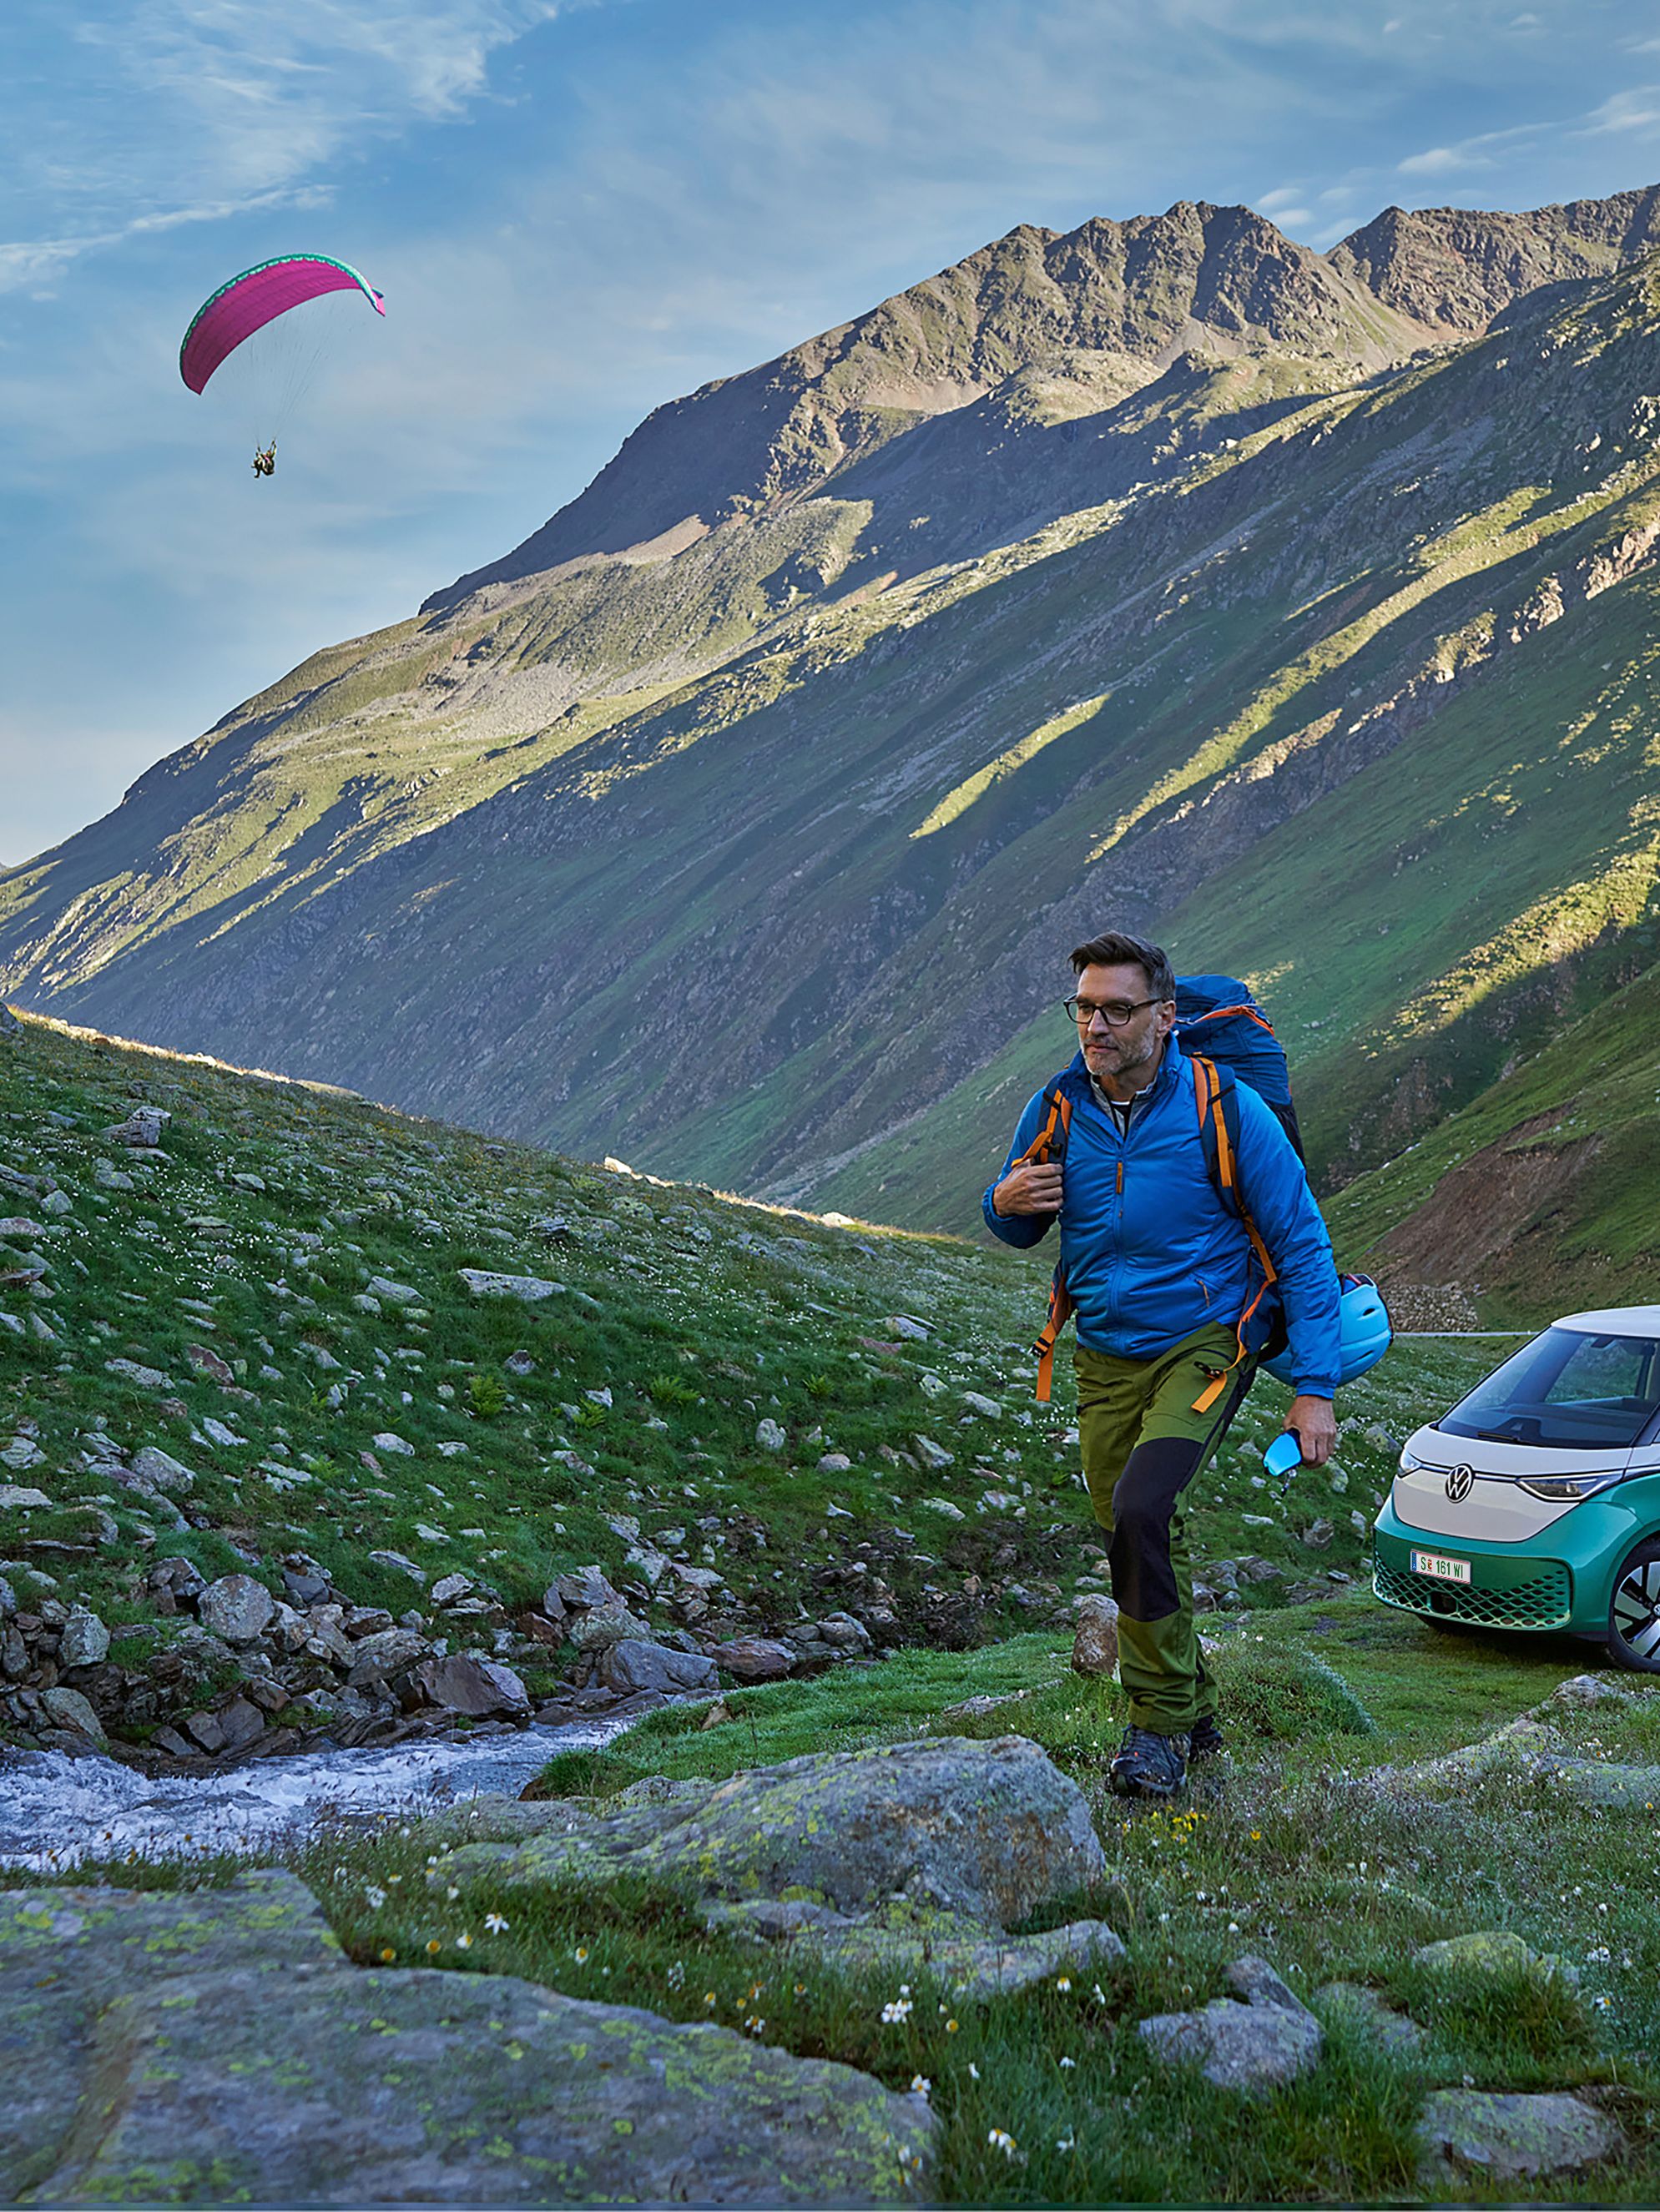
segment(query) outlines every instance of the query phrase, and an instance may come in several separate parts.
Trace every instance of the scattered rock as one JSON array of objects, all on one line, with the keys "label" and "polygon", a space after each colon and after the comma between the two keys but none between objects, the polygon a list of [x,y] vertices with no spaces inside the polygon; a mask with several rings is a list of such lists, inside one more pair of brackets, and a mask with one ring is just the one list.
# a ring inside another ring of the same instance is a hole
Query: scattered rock
[{"label": "scattered rock", "polygon": [[650,1627],[633,1613],[621,1596],[615,1596],[611,1603],[575,1614],[569,1628],[569,1638],[581,1652],[597,1655],[607,1647],[626,1639],[652,1641]]},{"label": "scattered rock", "polygon": [[427,1661],[416,1670],[416,1678],[429,1700],[450,1711],[477,1717],[529,1718],[530,1701],[524,1683],[512,1669],[497,1662],[465,1653]]},{"label": "scattered rock", "polygon": [[1614,1809],[1651,1809],[1660,1807],[1660,1765],[1627,1765],[1594,1759],[1567,1759],[1552,1762],[1544,1777],[1557,1793],[1588,1807]]},{"label": "scattered rock", "polygon": [[1378,2047],[1392,2055],[1407,2057],[1420,2055],[1428,2045],[1424,2029],[1408,2014],[1391,2008],[1380,1993],[1363,1984],[1338,1981],[1326,1984],[1316,1992],[1316,2002],[1330,2013],[1339,2014]]},{"label": "scattered rock", "polygon": [[919,1909],[908,1899],[897,1899],[874,1913],[857,1919],[809,1900],[792,1899],[712,1905],[704,1910],[708,1926],[812,1949],[820,1959],[857,1972],[884,1970],[896,1978],[912,1972],[933,1974],[970,2002],[1012,1994],[1055,1976],[1066,1967],[1097,1969],[1126,1956],[1123,1942],[1106,1922],[1086,1920],[1025,1937],[1011,1937],[974,1919],[934,1907]]},{"label": "scattered rock", "polygon": [[417,1289],[380,1275],[373,1275],[365,1286],[368,1294],[385,1303],[404,1306],[418,1306],[423,1303],[423,1295]]},{"label": "scattered rock", "polygon": [[786,1431],[779,1423],[769,1417],[764,1417],[757,1424],[755,1433],[755,1443],[762,1449],[770,1452],[782,1451],[787,1441]]},{"label": "scattered rock", "polygon": [[427,1641],[417,1631],[395,1626],[373,1632],[348,1647],[350,1668],[347,1678],[349,1686],[358,1689],[368,1688],[384,1682],[424,1659],[431,1649]]},{"label": "scattered rock", "polygon": [[1521,1978],[1543,1984],[1560,1980],[1572,1988],[1578,1985],[1578,1972],[1555,1954],[1539,1955],[1513,1930],[1482,1929],[1425,1945],[1414,1954],[1414,1963],[1436,1975],[1470,1982],[1511,1982]]},{"label": "scattered rock", "polygon": [[206,1585],[198,1601],[200,1617],[210,1632],[230,1644],[245,1645],[256,1642],[274,1619],[277,1602],[264,1584],[247,1574],[232,1573]]},{"label": "scattered rock", "polygon": [[204,1416],[199,1425],[206,1439],[225,1449],[246,1449],[249,1448],[248,1439],[239,1435],[226,1424],[213,1416]]},{"label": "scattered rock", "polygon": [[912,1316],[903,1315],[887,1316],[887,1325],[895,1337],[902,1340],[927,1342],[931,1332],[927,1325]]},{"label": "scattered rock", "polygon": [[913,1435],[913,1447],[923,1468],[929,1471],[941,1471],[955,1464],[955,1455],[934,1440],[921,1434]]},{"label": "scattered rock", "polygon": [[370,1564],[405,1575],[423,1587],[429,1579],[426,1571],[401,1553],[389,1549],[379,1549],[369,1552],[368,1558]]},{"label": "scattered rock", "polygon": [[1077,1600],[1077,1623],[1071,1662],[1073,1671],[1086,1676],[1110,1676],[1116,1671],[1118,1656],[1118,1606],[1110,1596],[1093,1592]]},{"label": "scattered rock", "polygon": [[143,1389],[165,1390],[171,1388],[170,1378],[162,1371],[125,1358],[112,1358],[103,1362],[106,1371],[120,1376]]},{"label": "scattered rock", "polygon": [[1596,1706],[1624,1706],[1632,1704],[1630,1693],[1619,1685],[1595,1674],[1584,1673],[1562,1681],[1540,1705],[1532,1709],[1532,1717],[1548,1718],[1553,1709],[1575,1711]]},{"label": "scattered rock", "polygon": [[716,1665],[740,1682],[759,1682],[781,1679],[792,1672],[798,1660],[794,1646],[779,1640],[757,1636],[746,1636],[732,1638],[716,1646],[711,1655]]},{"label": "scattered rock", "polygon": [[714,1661],[707,1656],[670,1649],[654,1643],[624,1638],[604,1650],[597,1674],[604,1686],[623,1696],[650,1689],[666,1695],[716,1691],[720,1686]]},{"label": "scattered rock", "polygon": [[159,1146],[167,1125],[172,1119],[171,1111],[148,1104],[139,1104],[133,1108],[124,1122],[106,1127],[101,1133],[105,1137],[131,1147],[150,1150]]},{"label": "scattered rock", "polygon": [[131,1462],[131,1474],[162,1493],[169,1496],[186,1494],[193,1488],[196,1480],[193,1472],[161,1448],[147,1444],[135,1452]]},{"label": "scattered rock", "polygon": [[52,1723],[104,1747],[108,1742],[102,1723],[88,1700],[81,1692],[58,1683],[40,1692],[40,1703]]},{"label": "scattered rock", "polygon": [[1419,2180],[1430,2188],[1467,2180],[1473,2174],[1495,2180],[1529,2179],[1576,2169],[1614,2154],[1624,2147],[1624,2136],[1612,2119],[1584,2100],[1569,2093],[1493,2093],[1462,2088],[1440,2091],[1428,2098],[1418,2126],[1423,2153]]},{"label": "scattered rock", "polygon": [[544,1599],[544,1608],[553,1616],[555,1602],[562,1608],[581,1609],[614,1608],[623,1604],[622,1597],[596,1563],[578,1571],[559,1576]]},{"label": "scattered rock", "polygon": [[0,1509],[27,1510],[50,1507],[52,1502],[46,1494],[33,1486],[0,1484]]},{"label": "scattered rock", "polygon": [[460,1279],[475,1296],[511,1297],[530,1304],[565,1293],[565,1285],[543,1279],[473,1269],[459,1270]]},{"label": "scattered rock", "polygon": [[223,1358],[207,1347],[192,1344],[185,1346],[185,1356],[190,1364],[198,1372],[222,1384],[233,1384],[235,1379],[234,1370]]},{"label": "scattered rock", "polygon": [[1311,2017],[1307,2008],[1267,1960],[1256,1954],[1245,1954],[1230,1962],[1224,1970],[1224,1978],[1233,1995],[1250,2006],[1268,2006]]},{"label": "scattered rock", "polygon": [[848,1612],[839,1612],[827,1616],[817,1625],[819,1638],[834,1649],[844,1651],[869,1652],[873,1648],[873,1639],[864,1623]]},{"label": "scattered rock", "polygon": [[1153,2016],[1139,2023],[1139,2033],[1167,2063],[1197,2064],[1207,2081],[1245,2096],[1261,2095],[1313,2069],[1324,2047],[1321,2027],[1265,1960],[1247,1956],[1231,1963],[1225,1978],[1244,2002],[1219,1997],[1197,2012]]},{"label": "scattered rock", "polygon": [[110,1631],[100,1617],[82,1604],[73,1607],[60,1632],[58,1660],[59,1667],[65,1669],[98,1665],[107,1657],[111,1641]]},{"label": "scattered rock", "polygon": [[226,1750],[233,1752],[242,1750],[263,1735],[265,1725],[265,1716],[258,1705],[246,1696],[237,1696],[218,1709],[216,1715]]}]

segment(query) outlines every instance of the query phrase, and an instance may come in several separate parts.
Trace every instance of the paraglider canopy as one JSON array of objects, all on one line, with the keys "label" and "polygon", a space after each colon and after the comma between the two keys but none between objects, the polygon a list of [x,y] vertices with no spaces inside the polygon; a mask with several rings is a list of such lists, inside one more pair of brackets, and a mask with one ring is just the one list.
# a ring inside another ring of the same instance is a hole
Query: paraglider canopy
[{"label": "paraglider canopy", "polygon": [[276,258],[244,270],[215,292],[193,317],[180,348],[180,376],[188,388],[199,394],[219,366],[243,342],[275,319],[314,298],[336,291],[360,290],[380,315],[386,313],[381,295],[350,265],[320,255],[293,255]]}]

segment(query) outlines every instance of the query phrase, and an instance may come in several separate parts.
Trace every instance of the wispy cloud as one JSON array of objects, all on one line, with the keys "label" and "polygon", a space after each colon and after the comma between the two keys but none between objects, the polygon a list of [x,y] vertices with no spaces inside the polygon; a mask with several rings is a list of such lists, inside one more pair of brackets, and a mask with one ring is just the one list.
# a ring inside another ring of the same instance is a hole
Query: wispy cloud
[{"label": "wispy cloud", "polygon": [[0,285],[41,282],[77,258],[159,228],[278,206],[318,204],[304,196],[319,175],[418,123],[453,118],[487,94],[490,57],[584,0],[143,0],[85,18],[36,0],[9,36],[28,45],[34,75],[63,88],[34,131],[10,133],[10,159],[0,161],[0,183],[12,208],[47,216],[33,234],[0,243]]},{"label": "wispy cloud", "polygon": [[1660,122],[1660,84],[1651,84],[1626,89],[1610,97],[1585,120],[1585,130],[1595,134],[1628,132],[1650,130]]}]

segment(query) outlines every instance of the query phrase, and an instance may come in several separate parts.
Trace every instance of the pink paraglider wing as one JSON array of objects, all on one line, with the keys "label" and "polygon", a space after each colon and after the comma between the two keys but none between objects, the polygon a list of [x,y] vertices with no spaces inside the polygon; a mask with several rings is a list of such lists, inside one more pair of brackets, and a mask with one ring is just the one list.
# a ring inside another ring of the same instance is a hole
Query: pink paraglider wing
[{"label": "pink paraglider wing", "polygon": [[320,256],[285,256],[258,264],[240,273],[211,295],[192,319],[180,347],[179,368],[184,383],[199,394],[215,371],[237,346],[275,318],[313,299],[335,291],[360,289],[380,315],[386,313],[381,296],[350,265]]}]

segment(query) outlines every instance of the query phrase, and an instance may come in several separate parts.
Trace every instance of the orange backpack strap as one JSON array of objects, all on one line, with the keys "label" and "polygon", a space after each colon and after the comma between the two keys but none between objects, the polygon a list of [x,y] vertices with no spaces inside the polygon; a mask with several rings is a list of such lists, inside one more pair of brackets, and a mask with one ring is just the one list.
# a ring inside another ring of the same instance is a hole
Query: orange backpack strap
[{"label": "orange backpack strap", "polygon": [[1204,1022],[1237,1017],[1248,1018],[1271,1036],[1275,1035],[1272,1025],[1258,1008],[1243,1004],[1211,1008],[1183,1022],[1182,1027],[1184,1034]]},{"label": "orange backpack strap", "polygon": [[1038,1402],[1046,1403],[1050,1400],[1054,1355],[1057,1341],[1074,1309],[1074,1303],[1066,1285],[1063,1270],[1057,1265],[1052,1280],[1046,1324],[1031,1347],[1039,1356],[1035,1395]]},{"label": "orange backpack strap", "polygon": [[[1050,1400],[1054,1353],[1058,1339],[1073,1310],[1073,1302],[1066,1286],[1062,1267],[1057,1265],[1052,1280],[1047,1320],[1032,1348],[1039,1356],[1035,1395],[1038,1402],[1046,1403]],[[1044,1164],[1063,1161],[1069,1136],[1072,1101],[1057,1088],[1049,1095],[1049,1110],[1037,1136],[1014,1164]]]},{"label": "orange backpack strap", "polygon": [[1036,1138],[1012,1165],[1043,1164],[1063,1160],[1068,1139],[1072,1106],[1067,1096],[1057,1090],[1049,1095],[1048,1113]]},{"label": "orange backpack strap", "polygon": [[1224,1106],[1224,1086],[1214,1063],[1202,1055],[1192,1056],[1200,1133],[1208,1163],[1214,1149],[1214,1176],[1223,1200],[1237,1212],[1247,1234],[1262,1279],[1237,1325],[1236,1357],[1227,1368],[1213,1376],[1193,1404],[1195,1412],[1207,1412],[1215,1404],[1248,1358],[1245,1330],[1266,1293],[1277,1279],[1277,1273],[1265,1244],[1243,1204],[1238,1187],[1236,1152]]}]

